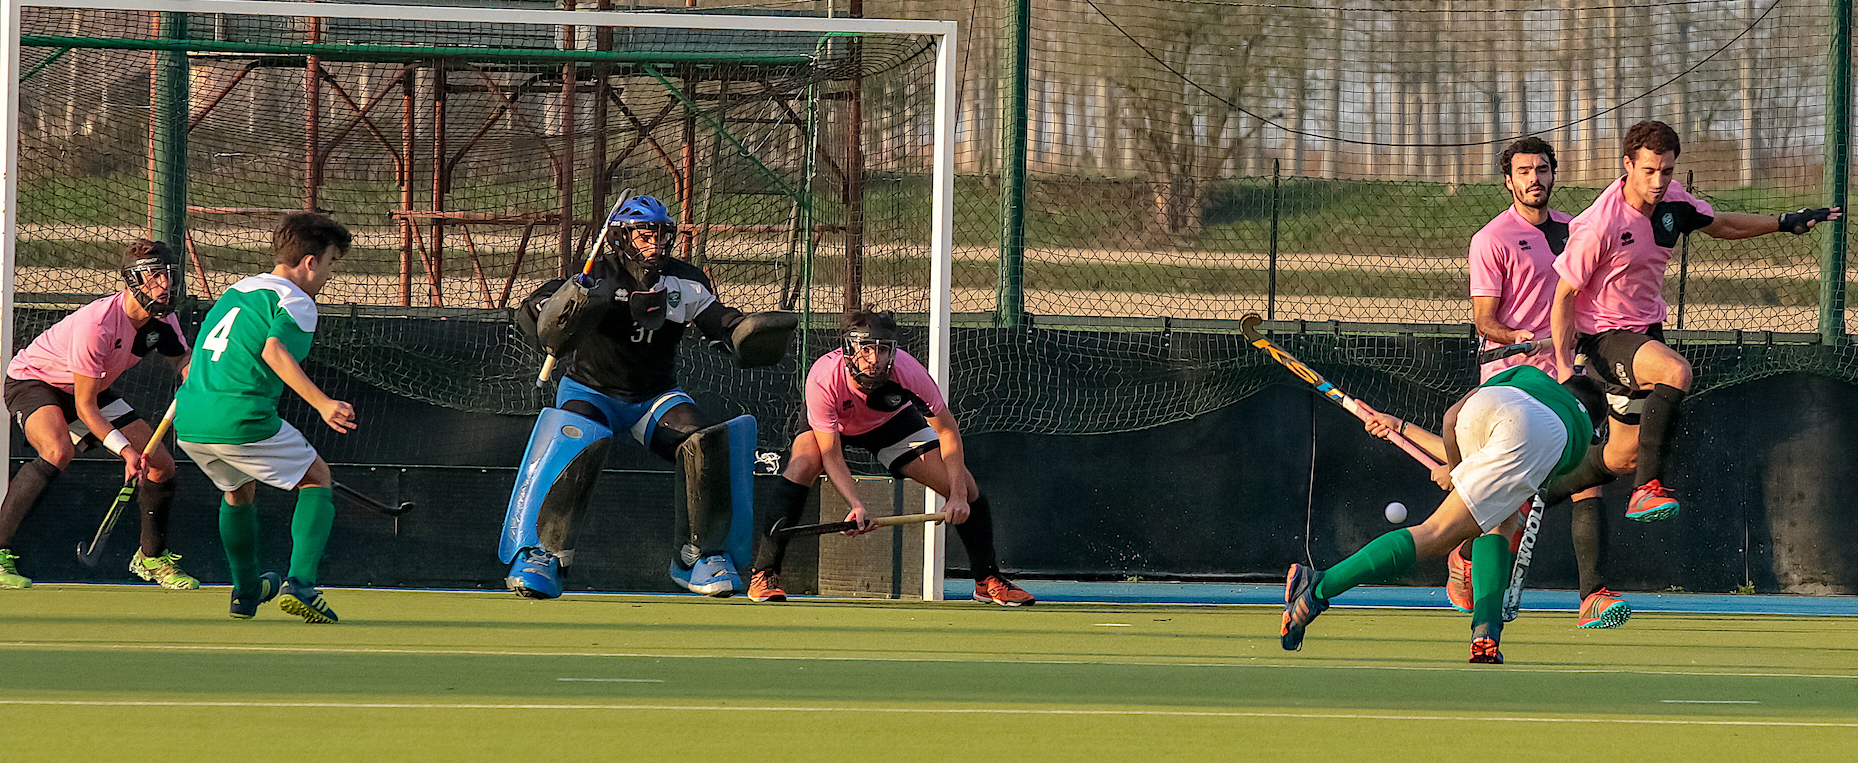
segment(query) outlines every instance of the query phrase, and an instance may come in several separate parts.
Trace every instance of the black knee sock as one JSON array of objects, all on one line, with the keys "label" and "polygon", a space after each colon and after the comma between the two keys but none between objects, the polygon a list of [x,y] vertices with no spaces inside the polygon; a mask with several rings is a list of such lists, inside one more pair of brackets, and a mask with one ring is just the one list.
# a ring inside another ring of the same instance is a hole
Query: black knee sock
[{"label": "black knee sock", "polygon": [[156,557],[166,553],[166,534],[177,485],[171,480],[167,482],[154,482],[145,480],[138,486],[137,501],[142,513],[140,541],[141,551],[145,557]]},{"label": "black knee sock", "polygon": [[[804,511],[806,503],[812,488],[783,478],[777,481],[773,503],[778,518],[786,520],[786,524],[790,526],[798,523]],[[759,537],[752,569],[779,572],[783,564],[788,540],[764,536]]]},{"label": "black knee sock", "polygon": [[1597,443],[1589,446],[1582,462],[1571,472],[1551,482],[1542,492],[1544,506],[1552,508],[1567,500],[1574,494],[1610,483],[1619,476],[1607,469],[1604,459],[1604,445]]},{"label": "black knee sock", "polygon": [[1637,459],[1636,486],[1663,477],[1664,460],[1676,430],[1679,408],[1685,393],[1675,387],[1659,384],[1654,387],[1644,404],[1639,432],[1639,453]]},{"label": "black knee sock", "polygon": [[4,499],[0,501],[0,548],[11,548],[14,533],[41,494],[61,473],[60,469],[41,458],[35,458],[22,466],[13,476],[8,486]]},{"label": "black knee sock", "polygon": [[999,572],[995,555],[990,506],[986,496],[976,495],[969,500],[970,512],[968,520],[954,526],[969,557],[972,575],[976,581]]},{"label": "black knee sock", "polygon": [[1577,501],[1573,504],[1571,514],[1571,530],[1574,552],[1577,563],[1580,595],[1583,600],[1596,590],[1604,586],[1600,571],[1603,564],[1604,543],[1606,532],[1606,515],[1602,508],[1602,500],[1596,497]]}]

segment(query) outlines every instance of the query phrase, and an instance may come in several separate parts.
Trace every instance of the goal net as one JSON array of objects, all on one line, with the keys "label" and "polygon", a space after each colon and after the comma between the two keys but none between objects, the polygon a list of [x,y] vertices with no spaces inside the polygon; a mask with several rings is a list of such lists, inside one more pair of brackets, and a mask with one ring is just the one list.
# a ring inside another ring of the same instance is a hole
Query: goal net
[{"label": "goal net", "polygon": [[[598,12],[173,0],[19,4],[7,35],[10,128],[4,224],[9,351],[85,303],[121,288],[120,253],[138,236],[165,242],[183,259],[189,293],[180,316],[196,321],[231,282],[270,269],[270,235],[280,217],[303,210],[327,212],[355,233],[355,245],[322,295],[317,346],[306,363],[313,375],[351,394],[374,394],[485,419],[486,438],[447,438],[409,454],[404,438],[361,433],[338,459],[352,463],[511,466],[506,424],[484,414],[530,415],[550,399],[532,383],[543,358],[514,327],[509,310],[545,281],[579,268],[611,206],[627,191],[663,199],[681,225],[677,254],[709,273],[724,301],[745,311],[788,308],[810,316],[794,358],[771,370],[743,372],[693,339],[683,353],[680,382],[718,415],[757,414],[764,447],[782,447],[800,420],[799,381],[810,360],[829,349],[840,311],[863,303],[912,315],[914,349],[946,385],[953,112],[951,22],[829,18],[812,11]],[[152,372],[124,377],[117,390],[146,410],[160,410],[177,380]]]}]

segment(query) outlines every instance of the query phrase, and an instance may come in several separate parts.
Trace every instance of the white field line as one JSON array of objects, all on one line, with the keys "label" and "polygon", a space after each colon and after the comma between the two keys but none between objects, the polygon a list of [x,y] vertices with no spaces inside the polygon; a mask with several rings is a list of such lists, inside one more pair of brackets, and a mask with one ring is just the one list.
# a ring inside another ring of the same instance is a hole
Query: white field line
[{"label": "white field line", "polygon": [[[294,646],[73,643],[0,641],[0,649],[44,649],[109,651],[172,651],[237,653],[358,654],[446,656],[692,659],[750,660],[805,662],[959,663],[1017,665],[1073,665],[1216,668],[1268,668],[1490,673],[1488,668],[1464,666],[1418,666],[1412,665],[1261,663],[1254,658],[1228,662],[1175,662],[1056,659],[974,659],[848,655],[821,656],[652,652],[564,652],[504,650]],[[1676,671],[1601,668],[1525,668],[1506,665],[1504,673],[1631,675],[1858,680],[1858,674],[1817,674],[1770,672]]]},{"label": "white field line", "polygon": [[612,678],[602,678],[560,677],[556,679],[559,682],[586,682],[609,683],[666,683],[663,679]]},{"label": "white field line", "polygon": [[1646,725],[1858,728],[1858,722],[1823,722],[1743,720],[1639,719],[1604,716],[1533,716],[1411,715],[1348,713],[1296,713],[1229,711],[1186,711],[1119,709],[1089,710],[1006,708],[799,707],[653,704],[438,703],[335,702],[41,700],[8,700],[0,700],[0,705],[21,706],[168,707],[223,707],[271,709],[327,708],[336,709],[403,709],[492,710],[723,711],[775,713],[882,713],[908,715],[994,715],[1255,718],[1292,719],[1545,723],[1600,723]]},{"label": "white field line", "polygon": [[1762,704],[1758,701],[1746,700],[1687,700],[1668,699],[1659,701],[1662,703],[1673,704]]}]

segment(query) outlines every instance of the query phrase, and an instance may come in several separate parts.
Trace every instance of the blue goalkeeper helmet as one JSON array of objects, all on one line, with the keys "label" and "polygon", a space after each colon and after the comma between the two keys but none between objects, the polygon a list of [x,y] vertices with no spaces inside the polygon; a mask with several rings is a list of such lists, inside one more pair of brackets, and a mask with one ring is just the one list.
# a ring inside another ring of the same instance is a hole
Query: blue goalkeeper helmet
[{"label": "blue goalkeeper helmet", "polygon": [[644,259],[632,240],[632,232],[641,229],[652,230],[659,246],[654,258],[667,258],[671,256],[676,242],[677,225],[662,202],[652,196],[638,196],[628,200],[609,217],[608,224],[610,230],[608,238],[614,248],[627,259],[636,261]]}]

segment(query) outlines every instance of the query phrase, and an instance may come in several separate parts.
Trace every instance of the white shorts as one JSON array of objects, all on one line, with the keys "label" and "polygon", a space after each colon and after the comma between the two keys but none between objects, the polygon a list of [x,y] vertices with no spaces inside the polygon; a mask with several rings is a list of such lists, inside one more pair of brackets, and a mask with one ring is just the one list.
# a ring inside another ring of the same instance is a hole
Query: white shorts
[{"label": "white shorts", "polygon": [[1451,472],[1454,487],[1483,531],[1492,530],[1523,506],[1548,478],[1565,451],[1568,435],[1565,423],[1551,409],[1519,389],[1511,387],[1488,387],[1477,390],[1460,409],[1455,430],[1462,461]]},{"label": "white shorts", "polygon": [[177,440],[179,447],[192,458],[222,492],[231,492],[254,480],[284,490],[295,490],[319,455],[301,433],[286,421],[276,435],[261,441],[243,444],[223,443],[196,443]]}]

